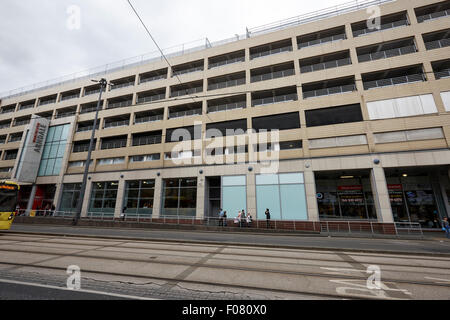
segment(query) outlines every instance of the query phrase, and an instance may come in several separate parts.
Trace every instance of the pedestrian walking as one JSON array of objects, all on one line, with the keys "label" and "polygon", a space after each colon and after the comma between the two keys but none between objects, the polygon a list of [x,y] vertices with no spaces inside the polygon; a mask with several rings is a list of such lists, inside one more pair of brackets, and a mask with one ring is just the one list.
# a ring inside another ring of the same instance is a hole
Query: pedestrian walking
[{"label": "pedestrian walking", "polygon": [[121,220],[124,221],[125,221],[126,215],[126,213],[127,207],[124,207],[120,216]]},{"label": "pedestrian walking", "polygon": [[241,211],[239,211],[237,216],[234,220],[235,225],[236,224],[239,224],[240,226],[241,216]]},{"label": "pedestrian walking", "polygon": [[227,211],[224,211],[223,220],[225,228],[227,225]]},{"label": "pedestrian walking", "polygon": [[250,213],[247,213],[246,221],[247,223],[247,227],[249,227],[250,229],[252,222],[252,217]]},{"label": "pedestrian walking", "polygon": [[223,226],[223,224],[224,212],[222,208],[220,208],[219,215],[219,226]]},{"label": "pedestrian walking", "polygon": [[271,217],[269,209],[267,208],[265,212],[266,218],[266,226],[268,230],[270,227],[270,221]]},{"label": "pedestrian walking", "polygon": [[241,215],[241,220],[240,218],[241,225],[239,226],[244,227],[245,227],[246,221],[246,214],[244,209],[243,208]]},{"label": "pedestrian walking", "polygon": [[442,222],[442,227],[444,232],[445,230],[446,236],[449,240],[450,238],[450,224],[447,217],[445,217]]}]

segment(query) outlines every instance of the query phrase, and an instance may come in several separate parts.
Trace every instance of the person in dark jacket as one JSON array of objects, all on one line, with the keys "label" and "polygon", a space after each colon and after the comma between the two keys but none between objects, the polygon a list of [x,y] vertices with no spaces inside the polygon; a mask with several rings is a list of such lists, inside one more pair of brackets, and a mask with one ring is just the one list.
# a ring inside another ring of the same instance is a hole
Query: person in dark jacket
[{"label": "person in dark jacket", "polygon": [[270,221],[271,217],[269,209],[267,208],[265,212],[266,218],[266,224],[267,228],[270,228]]},{"label": "person in dark jacket", "polygon": [[442,226],[443,230],[446,232],[446,236],[449,240],[450,238],[450,224],[447,217],[445,217],[442,222]]}]

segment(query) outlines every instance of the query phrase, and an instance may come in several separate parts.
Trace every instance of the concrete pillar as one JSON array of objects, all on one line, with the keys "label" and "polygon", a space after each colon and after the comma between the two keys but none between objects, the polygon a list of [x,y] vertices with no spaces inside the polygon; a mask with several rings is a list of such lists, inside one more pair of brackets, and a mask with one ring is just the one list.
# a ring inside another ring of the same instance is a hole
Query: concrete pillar
[{"label": "concrete pillar", "polygon": [[37,185],[33,184],[32,189],[30,194],[30,198],[29,198],[27,207],[26,216],[30,216],[30,212],[31,213],[34,201],[37,189]]},{"label": "concrete pillar", "polygon": [[162,191],[163,193],[162,186],[162,178],[160,177],[156,177],[155,182],[154,198],[153,203],[152,218],[158,219],[159,218],[161,214],[162,196]]},{"label": "concrete pillar", "polygon": [[122,213],[122,209],[127,205],[125,204],[124,203],[124,199],[125,185],[125,181],[124,179],[120,179],[119,181],[118,190],[116,201],[116,205],[114,215],[115,218],[120,218],[120,214]]},{"label": "concrete pillar", "polygon": [[91,180],[88,180],[87,182],[85,194],[83,201],[81,215],[82,218],[88,216],[89,205],[90,197],[91,199],[91,194],[92,186],[93,184]]},{"label": "concrete pillar", "polygon": [[205,215],[205,178],[203,175],[199,176],[198,175],[197,190],[197,200],[196,209],[197,207],[196,214],[196,219],[200,220],[204,219]]},{"label": "concrete pillar", "polygon": [[257,211],[256,190],[256,180],[255,173],[252,172],[247,174],[246,180],[247,186],[246,188],[247,192],[247,205],[246,212],[251,214],[253,218],[257,218]]},{"label": "concrete pillar", "polygon": [[310,169],[306,169],[304,173],[304,178],[306,197],[307,204],[308,220],[311,221],[316,222],[320,221],[318,206],[317,199],[317,195],[314,172]]},{"label": "concrete pillar", "polygon": [[386,180],[385,176],[384,169],[380,167],[377,167],[372,169],[370,178],[373,195],[378,221],[382,223],[393,223],[394,220],[391,207],[389,194]]}]

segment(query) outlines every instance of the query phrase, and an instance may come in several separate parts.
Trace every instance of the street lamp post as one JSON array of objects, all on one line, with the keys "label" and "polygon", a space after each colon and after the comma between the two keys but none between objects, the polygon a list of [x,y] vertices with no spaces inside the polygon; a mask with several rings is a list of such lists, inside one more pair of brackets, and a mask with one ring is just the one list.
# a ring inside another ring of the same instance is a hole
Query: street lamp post
[{"label": "street lamp post", "polygon": [[91,156],[94,145],[95,134],[97,123],[99,111],[100,111],[102,94],[109,82],[103,78],[98,81],[93,81],[100,83],[100,90],[98,102],[95,117],[89,146],[88,153],[85,165],[85,169],[82,183],[80,192],[80,196],[77,205],[76,214],[73,220],[73,225],[76,226],[81,216],[82,206],[86,190],[88,174],[91,160]]}]

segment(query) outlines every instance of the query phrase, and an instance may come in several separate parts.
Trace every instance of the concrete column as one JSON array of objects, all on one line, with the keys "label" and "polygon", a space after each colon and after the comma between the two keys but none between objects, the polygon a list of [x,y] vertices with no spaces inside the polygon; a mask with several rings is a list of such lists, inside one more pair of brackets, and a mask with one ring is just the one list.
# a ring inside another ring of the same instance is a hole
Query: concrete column
[{"label": "concrete column", "polygon": [[153,205],[152,218],[158,219],[159,218],[161,214],[162,196],[162,178],[160,177],[156,177],[155,181],[155,185],[154,196]]},{"label": "concrete column", "polygon": [[372,169],[370,178],[373,195],[378,221],[382,223],[393,223],[394,221],[392,212],[387,184],[385,176],[384,169],[380,167],[377,167]]},{"label": "concrete column", "polygon": [[125,185],[125,181],[124,179],[120,179],[119,181],[117,198],[116,199],[116,205],[114,215],[115,218],[120,218],[120,215],[122,212],[123,207],[127,206],[125,205],[123,200],[124,200]]},{"label": "concrete column", "polygon": [[82,218],[88,216],[89,202],[91,197],[91,193],[92,187],[93,184],[91,180],[88,180],[86,187],[85,195],[83,201],[81,215]]},{"label": "concrete column", "polygon": [[306,194],[307,205],[308,219],[310,221],[316,222],[320,221],[318,206],[317,201],[317,193],[316,189],[314,172],[310,169],[306,169],[304,173],[305,190]]},{"label": "concrete column", "polygon": [[247,174],[246,178],[247,188],[246,186],[247,194],[247,205],[246,212],[251,214],[253,218],[257,218],[257,210],[256,189],[256,180],[255,173],[252,172]]},{"label": "concrete column", "polygon": [[33,184],[32,189],[30,195],[30,197],[28,201],[27,211],[26,212],[26,216],[30,216],[30,212],[31,213],[34,201],[37,189],[37,185]]},{"label": "concrete column", "polygon": [[202,174],[201,176],[198,176],[197,191],[197,200],[196,209],[197,207],[196,214],[196,219],[200,219],[198,220],[204,219],[205,215],[205,178]]}]

